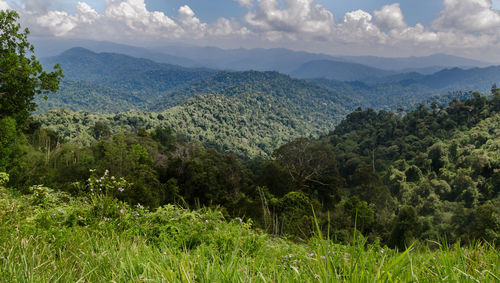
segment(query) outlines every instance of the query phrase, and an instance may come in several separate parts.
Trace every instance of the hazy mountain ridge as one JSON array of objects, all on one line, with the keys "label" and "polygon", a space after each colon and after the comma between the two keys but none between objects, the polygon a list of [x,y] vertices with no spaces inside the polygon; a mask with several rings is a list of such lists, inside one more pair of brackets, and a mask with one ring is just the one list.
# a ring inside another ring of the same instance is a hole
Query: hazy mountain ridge
[{"label": "hazy mountain ridge", "polygon": [[131,88],[135,90],[139,88],[156,90],[157,91],[164,91],[191,81],[200,79],[209,76],[216,71],[200,68],[193,69],[171,64],[159,63],[149,60],[116,53],[96,53],[86,49],[77,47],[68,50],[57,56],[42,59],[42,65],[49,66],[59,63],[63,69],[66,79],[88,81],[96,83],[104,84],[111,87],[127,89]]},{"label": "hazy mountain ridge", "polygon": [[437,98],[441,96],[452,98],[448,93],[477,91],[484,92],[489,92],[492,85],[500,83],[500,66],[491,66],[484,68],[460,69],[461,68],[446,69],[431,75],[424,75],[416,73],[411,73],[399,74],[378,78],[372,77],[363,81],[345,82],[318,78],[309,80],[312,82],[332,89],[342,93],[349,93],[365,107],[371,107],[377,109],[394,110],[401,107],[406,108],[413,106],[433,98]]},{"label": "hazy mountain ridge", "polygon": [[394,71],[388,71],[359,64],[345,62],[326,60],[318,60],[314,61],[310,61],[302,65],[289,74],[294,77],[307,79],[316,78],[323,78],[341,81],[355,81],[359,80],[362,81],[369,78],[380,78],[398,74]]},{"label": "hazy mountain ridge", "polygon": [[[226,82],[224,91],[208,84],[218,85],[211,79],[218,71],[201,68],[188,68],[176,65],[159,63],[146,59],[137,58],[126,55],[113,53],[96,53],[84,48],[72,48],[57,56],[43,59],[42,63],[48,67],[59,62],[62,66],[66,77],[60,91],[47,102],[37,99],[41,106],[39,111],[45,111],[51,107],[64,107],[74,110],[85,110],[109,112],[126,111],[133,109],[146,110],[151,108],[160,109],[157,105],[164,104],[163,108],[178,105],[187,99],[198,94],[239,93],[246,89],[253,89],[249,86],[263,78],[258,72],[250,72],[239,78],[245,81],[245,88],[239,89],[232,84],[236,83],[241,85],[242,81]],[[326,86],[355,100],[362,106],[380,109],[392,109],[409,103],[414,104],[436,95],[459,90],[474,90],[487,91],[493,83],[500,81],[500,67],[476,68],[465,70],[454,68],[441,71],[431,75],[424,75],[417,73],[399,73],[377,69],[358,64],[326,60],[307,62],[292,75],[310,78],[327,77],[333,81],[315,80],[310,81]],[[294,52],[281,49],[260,49],[254,51],[268,54],[281,53],[285,57]],[[219,54],[213,58],[220,58],[225,53],[215,48],[206,48],[211,52]],[[335,77],[346,80],[363,82],[342,82]],[[185,51],[196,52],[196,48],[189,48]],[[304,52],[295,52],[304,56],[309,56]],[[106,107],[110,103],[114,103],[114,107]],[[231,72],[221,72],[227,76]],[[114,101],[108,100],[111,94]],[[237,52],[245,53],[243,49]],[[272,92],[272,87],[266,89]],[[239,76],[232,76],[232,80]],[[217,78],[222,79],[221,74]],[[79,89],[75,89],[76,84]]]},{"label": "hazy mountain ridge", "polygon": [[243,70],[278,71],[288,74],[308,62],[318,60],[327,60],[366,65],[373,68],[401,72],[418,72],[424,74],[429,74],[445,68],[460,67],[485,67],[494,64],[477,60],[444,54],[436,54],[428,56],[414,57],[403,57],[397,58],[370,56],[340,56],[291,50],[286,48],[224,49],[213,47],[204,47],[184,45],[176,45],[146,48],[107,42],[84,40],[69,40],[50,41],[37,40],[37,56],[42,57],[54,56],[72,47],[79,46],[89,49],[95,52],[107,52],[122,53],[134,57],[145,58],[159,62],[180,65],[186,67],[204,67],[218,69],[245,71]]}]

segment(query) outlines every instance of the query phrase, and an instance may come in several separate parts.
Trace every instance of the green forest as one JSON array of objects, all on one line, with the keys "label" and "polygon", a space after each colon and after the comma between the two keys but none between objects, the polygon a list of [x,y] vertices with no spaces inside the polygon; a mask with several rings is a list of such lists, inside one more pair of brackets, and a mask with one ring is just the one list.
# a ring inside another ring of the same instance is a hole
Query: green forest
[{"label": "green forest", "polygon": [[[199,81],[179,89],[178,94],[189,99],[181,104],[170,104],[167,95],[154,111],[107,114],[59,109],[35,116],[35,98],[45,96],[48,102],[59,88],[80,87],[62,82],[64,70],[57,64],[48,73],[34,56],[27,30],[21,30],[16,12],[1,10],[0,107],[0,279],[10,282],[109,281],[295,282],[370,281],[467,281],[494,282],[500,280],[500,193],[500,89],[494,84],[488,92],[457,93],[443,100],[449,104],[433,101],[399,112],[360,108],[360,101],[332,89],[272,72],[220,72],[208,78],[208,70],[200,70],[195,74],[182,69],[183,75],[207,76]],[[122,97],[133,102],[135,96],[122,89]],[[333,104],[333,97],[344,104]]]}]

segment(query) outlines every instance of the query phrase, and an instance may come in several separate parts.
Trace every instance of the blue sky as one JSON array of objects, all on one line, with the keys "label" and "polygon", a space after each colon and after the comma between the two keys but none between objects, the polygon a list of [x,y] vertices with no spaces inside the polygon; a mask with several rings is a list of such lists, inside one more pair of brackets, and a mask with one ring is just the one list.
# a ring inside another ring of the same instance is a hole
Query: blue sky
[{"label": "blue sky", "polygon": [[[161,10],[173,15],[175,14],[179,6],[187,4],[199,15],[200,19],[207,21],[211,21],[221,17],[241,17],[246,13],[246,9],[240,6],[235,2],[231,0],[149,0],[145,2],[150,9]],[[399,2],[403,11],[404,11],[409,24],[416,24],[417,22],[428,23],[437,16],[443,7],[442,2],[437,0],[405,0]],[[337,21],[343,18],[344,13],[360,9],[368,11],[372,11],[388,4],[392,4],[399,1],[389,0],[321,0],[317,1],[333,12]],[[104,10],[104,5],[100,7]]]},{"label": "blue sky", "polygon": [[[437,17],[443,6],[442,1],[436,0],[403,0],[399,1],[389,0],[320,0],[317,1],[333,12],[337,19],[341,19],[346,12],[360,9],[368,11],[372,11],[388,4],[392,4],[396,2],[400,3],[408,23],[413,25],[419,22],[427,24]],[[199,18],[205,21],[212,21],[220,17],[242,17],[247,10],[231,0],[146,0],[147,7],[152,10],[159,10],[171,15],[175,15],[179,7],[187,4],[198,14]],[[52,8],[70,11],[74,11],[78,0],[59,0],[52,3]],[[105,11],[105,1],[101,0],[87,0],[86,2],[100,12]],[[493,8],[500,9],[500,0],[493,0]],[[22,1],[16,0],[14,2],[20,2]]]},{"label": "blue sky", "polygon": [[29,27],[35,37],[51,37],[102,40],[145,46],[177,43],[215,46],[223,48],[287,47],[292,49],[341,55],[415,56],[437,53],[445,53],[500,62],[500,0],[203,0],[0,0],[0,9],[11,8],[18,10],[25,26]]},{"label": "blue sky", "polygon": [[[427,24],[439,14],[443,7],[442,1],[436,0],[404,0],[400,1],[388,0],[319,0],[316,2],[320,3],[333,12],[337,20],[342,19],[345,13],[360,9],[368,11],[372,11],[388,4],[399,2],[407,20],[408,23],[413,25],[419,22]],[[197,14],[200,19],[208,22],[213,21],[220,17],[241,17],[245,15],[246,9],[232,0],[146,0],[146,6],[151,10],[157,10],[165,12],[168,15],[175,15],[180,6],[185,5],[189,5]],[[64,10],[74,12],[77,2],[83,0],[59,0],[51,2],[51,8]],[[105,10],[105,0],[86,0],[88,4],[101,13]],[[500,7],[500,0],[494,0],[494,5],[497,1],[497,6]],[[10,1],[20,3],[20,0]]]}]

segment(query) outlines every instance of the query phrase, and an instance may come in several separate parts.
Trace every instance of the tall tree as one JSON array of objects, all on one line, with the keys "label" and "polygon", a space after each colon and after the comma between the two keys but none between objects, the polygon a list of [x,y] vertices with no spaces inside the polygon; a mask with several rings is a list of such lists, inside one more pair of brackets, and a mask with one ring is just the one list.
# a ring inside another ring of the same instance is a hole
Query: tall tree
[{"label": "tall tree", "polygon": [[8,10],[6,11],[0,11],[0,119],[7,117],[11,117],[15,119],[19,127],[26,126],[30,113],[35,109],[36,105],[33,101],[33,98],[38,95],[45,95],[51,92],[56,92],[62,75],[62,71],[59,65],[55,65],[53,71],[49,73],[44,71],[41,64],[37,60],[34,55],[34,46],[28,42],[27,38],[29,33],[29,29],[21,30],[21,25],[17,23],[19,16],[15,11]]},{"label": "tall tree", "polygon": [[273,154],[277,161],[282,166],[288,171],[290,176],[295,184],[297,190],[302,190],[312,183],[323,185],[327,185],[321,177],[328,175],[338,174],[334,157],[332,152],[326,145],[314,142],[305,138],[299,138],[275,150]]}]

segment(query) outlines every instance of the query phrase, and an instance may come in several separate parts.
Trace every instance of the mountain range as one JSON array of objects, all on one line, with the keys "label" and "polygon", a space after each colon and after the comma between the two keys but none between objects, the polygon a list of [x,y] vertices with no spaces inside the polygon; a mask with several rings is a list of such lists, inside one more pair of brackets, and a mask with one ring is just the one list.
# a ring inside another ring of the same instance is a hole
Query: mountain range
[{"label": "mountain range", "polygon": [[249,49],[222,49],[214,47],[203,47],[184,45],[175,45],[152,48],[139,47],[108,42],[70,39],[61,39],[59,40],[35,40],[36,52],[37,57],[46,57],[55,56],[73,47],[78,46],[97,52],[118,53],[140,58],[150,59],[156,62],[173,64],[188,67],[204,67],[213,69],[243,71],[247,70],[268,71],[277,71],[286,74],[290,74],[302,65],[311,61],[325,60],[348,63],[361,64],[369,67],[391,71],[404,72],[418,72],[424,74],[430,74],[445,68],[461,67],[459,68],[484,67],[495,64],[486,62],[444,54],[437,54],[421,57],[393,58],[369,56],[336,56],[298,51],[280,48],[265,49],[261,48]]},{"label": "mountain range", "polygon": [[[493,83],[500,83],[500,67],[475,68],[465,69],[457,68],[445,69],[429,75],[414,72],[403,73],[378,69],[360,64],[326,60],[316,60],[303,64],[294,72],[295,76],[307,78],[301,79],[273,71],[223,71],[205,68],[191,68],[115,53],[98,53],[79,47],[67,50],[59,55],[42,59],[43,66],[49,67],[56,63],[61,64],[65,77],[57,94],[50,96],[48,100],[37,98],[38,113],[46,113],[50,109],[59,108],[103,114],[97,120],[104,119],[117,128],[127,127],[137,130],[142,127],[149,129],[159,126],[168,126],[189,138],[218,149],[235,153],[241,156],[267,156],[280,145],[301,136],[316,137],[329,132],[349,112],[359,107],[392,110],[403,108],[410,109],[421,103],[436,99],[444,104],[453,99],[473,96],[469,90],[489,91]],[[68,132],[63,135],[69,137],[81,137],[85,135]],[[40,115],[42,120],[52,120],[50,113]],[[70,128],[66,126],[57,130],[63,132]],[[69,118],[64,121],[81,120],[80,118]],[[130,111],[141,111],[146,113],[132,113]]]},{"label": "mountain range", "polygon": [[[61,64],[65,77],[58,94],[46,102],[38,98],[39,111],[45,111],[51,108],[65,107],[75,111],[84,110],[99,112],[117,112],[121,111],[163,109],[181,104],[187,99],[200,94],[223,94],[227,96],[230,92],[241,93],[242,89],[238,89],[238,82],[227,83],[224,90],[217,89],[213,78],[220,78],[218,70],[203,68],[189,68],[116,53],[97,53],[81,47],[76,47],[65,51],[59,55],[42,59],[43,66],[49,67],[57,63]],[[468,90],[488,91],[492,84],[500,82],[500,67],[494,67],[462,69],[458,68],[447,69],[428,75],[415,72],[403,73],[378,69],[360,64],[326,60],[315,60],[302,65],[292,73],[292,77],[307,78],[310,82],[330,89],[356,101],[359,106],[381,109],[392,109],[421,102],[432,96],[455,91]],[[244,77],[246,87],[260,85],[260,72],[255,71]],[[232,72],[223,71],[226,76]],[[268,93],[273,93],[273,89],[268,89]],[[342,101],[334,101],[342,106]]]}]

